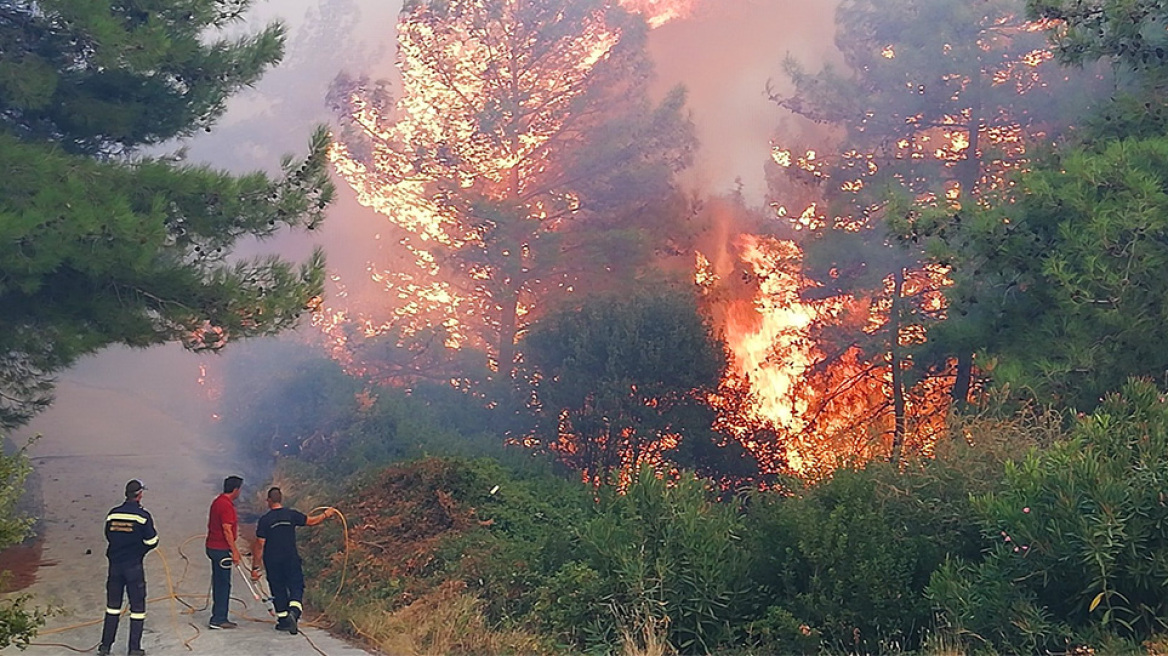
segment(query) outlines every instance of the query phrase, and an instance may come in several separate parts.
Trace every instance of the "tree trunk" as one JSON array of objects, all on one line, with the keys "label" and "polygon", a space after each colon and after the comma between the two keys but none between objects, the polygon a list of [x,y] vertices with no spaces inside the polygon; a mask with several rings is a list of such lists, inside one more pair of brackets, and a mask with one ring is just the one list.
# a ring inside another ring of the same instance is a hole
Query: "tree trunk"
[{"label": "tree trunk", "polygon": [[508,292],[501,301],[502,307],[499,328],[499,339],[497,347],[498,358],[497,367],[497,377],[499,381],[506,381],[510,379],[513,373],[516,354],[515,338],[518,331],[518,319],[517,308],[519,300],[517,292]]},{"label": "tree trunk", "polygon": [[[958,182],[961,186],[961,201],[969,205],[975,202],[974,191],[981,176],[982,168],[979,150],[982,107],[981,102],[982,87],[980,77],[975,76],[971,83],[968,94],[970,103],[970,117],[967,129],[969,145],[965,160],[961,163],[958,173]],[[959,411],[967,405],[971,387],[973,354],[967,350],[957,354],[956,379],[950,395],[954,405]]]},{"label": "tree trunk", "polygon": [[894,286],[889,318],[891,379],[894,416],[894,429],[890,460],[894,464],[898,463],[901,457],[906,433],[906,405],[901,350],[899,339],[901,320],[900,316],[905,275],[903,268],[897,268],[894,273]]},{"label": "tree trunk", "polygon": [[956,379],[951,394],[954,405],[959,411],[967,405],[971,386],[973,363],[973,354],[968,351],[963,351],[957,356]]}]

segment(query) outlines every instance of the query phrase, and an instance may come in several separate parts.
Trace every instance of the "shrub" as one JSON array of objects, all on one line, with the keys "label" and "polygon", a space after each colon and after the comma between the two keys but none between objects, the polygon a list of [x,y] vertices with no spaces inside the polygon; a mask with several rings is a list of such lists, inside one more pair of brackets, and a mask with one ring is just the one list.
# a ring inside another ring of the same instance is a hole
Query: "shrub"
[{"label": "shrub", "polygon": [[670,644],[684,653],[706,652],[733,641],[732,623],[746,588],[741,519],[735,507],[711,501],[702,482],[684,474],[675,482],[666,482],[644,467],[623,494],[606,488],[590,519],[578,530],[578,563],[561,569],[540,595],[544,600],[563,598],[564,584],[573,579],[585,582],[598,595],[590,605],[579,595],[566,595],[571,604],[562,612],[544,617],[555,628],[592,648],[611,646],[621,639],[651,643],[654,629],[664,632]]},{"label": "shrub", "polygon": [[[890,475],[875,464],[864,470],[838,469],[832,478],[793,497],[770,496],[755,500],[746,523],[751,527],[750,546],[755,557],[751,579],[759,583],[760,606],[766,607],[773,603],[819,634],[833,648],[879,652],[881,643],[915,644],[922,628],[930,623],[930,610],[921,592],[940,556],[928,527],[917,522],[906,510],[913,500],[899,497],[880,487]],[[783,616],[770,606],[766,612],[774,620]]]},{"label": "shrub", "polygon": [[[33,522],[31,518],[22,512],[20,503],[25,491],[25,483],[32,470],[25,451],[31,442],[9,454],[7,440],[0,436],[0,550],[16,545],[30,535]],[[0,599],[0,650],[12,644],[23,649],[44,623],[48,612],[39,608],[29,608],[28,603],[32,597],[28,595],[18,595],[5,599]],[[8,572],[0,572],[0,590],[4,587],[4,576]]]},{"label": "shrub", "polygon": [[744,629],[761,650],[806,652],[803,646],[815,639],[829,649],[878,653],[888,649],[919,650],[934,626],[934,608],[924,592],[934,571],[950,556],[977,557],[983,545],[969,495],[993,489],[1003,477],[1007,462],[1050,419],[1027,413],[1007,418],[981,417],[961,420],[950,427],[953,437],[938,444],[936,457],[907,462],[900,468],[876,462],[861,468],[840,468],[831,478],[806,487],[794,486],[786,494],[767,492],[752,496],[746,517],[746,544],[751,557],[750,580],[755,584],[748,612],[743,614]]},{"label": "shrub", "polygon": [[1069,644],[1101,641],[1100,635],[1139,640],[1168,627],[1168,599],[1162,593],[1168,570],[1168,403],[1150,382],[1132,381],[1116,394],[1109,395],[1094,413],[1079,420],[1068,438],[1045,451],[1032,451],[1019,462],[1008,467],[1002,488],[974,499],[982,530],[992,549],[983,563],[952,563],[937,573],[929,588],[929,594],[942,610],[945,621],[960,635],[977,636],[1004,651],[1063,648]]}]

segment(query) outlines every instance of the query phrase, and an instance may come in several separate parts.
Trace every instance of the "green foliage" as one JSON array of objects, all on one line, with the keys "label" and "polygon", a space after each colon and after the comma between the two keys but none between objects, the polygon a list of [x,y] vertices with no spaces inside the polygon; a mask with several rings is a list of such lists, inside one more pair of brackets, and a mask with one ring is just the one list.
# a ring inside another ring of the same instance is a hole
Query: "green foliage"
[{"label": "green foliage", "polygon": [[[343,503],[359,544],[381,545],[381,549],[367,554],[367,564],[353,566],[350,594],[358,598],[378,598],[391,608],[419,597],[454,579],[481,598],[485,615],[495,626],[523,621],[538,597],[530,592],[564,561],[568,537],[583,518],[590,501],[584,485],[563,480],[536,469],[517,470],[489,459],[426,458],[386,468],[373,479],[360,484]],[[311,533],[307,541],[306,566],[335,584],[340,574],[337,560],[320,557],[334,552],[337,534]]]},{"label": "green foliage", "polygon": [[15,646],[19,649],[24,650],[35,636],[38,630],[44,623],[49,613],[39,608],[31,608],[27,605],[32,599],[31,595],[18,595],[0,599],[0,649],[10,646]]},{"label": "green foliage", "polygon": [[1163,495],[1168,474],[1168,405],[1153,384],[1135,380],[1109,396],[1093,414],[1079,420],[1069,438],[1044,451],[1033,451],[1008,468],[1001,489],[976,497],[975,506],[985,537],[993,546],[983,563],[951,562],[941,569],[930,584],[929,595],[943,611],[944,620],[961,635],[974,636],[1004,651],[1064,648],[1103,635],[1140,640],[1168,626],[1168,610],[1162,588],[1168,574],[1168,509]]},{"label": "green foliage", "polygon": [[13,0],[0,4],[0,130],[31,143],[57,143],[68,152],[96,155],[115,154],[181,137],[211,126],[224,109],[229,95],[256,82],[264,70],[278,62],[283,53],[284,27],[277,23],[233,40],[210,40],[208,35],[240,20],[253,1],[249,0],[161,1],[147,4],[125,0],[80,3],[70,0]]},{"label": "green foliage", "polygon": [[750,624],[748,633],[752,645],[766,653],[812,654],[819,652],[821,637],[819,633],[793,616],[790,612],[779,606],[774,606],[767,609],[763,617]]},{"label": "green foliage", "polygon": [[1029,411],[1002,413],[997,406],[991,406],[950,425],[950,437],[937,443],[935,457],[908,459],[897,468],[884,463],[837,470],[831,479],[809,486],[792,486],[785,492],[755,493],[746,510],[744,543],[750,559],[749,579],[753,586],[748,603],[737,619],[747,642],[764,653],[815,653],[808,643],[833,652],[874,653],[921,650],[934,631],[934,606],[925,593],[935,570],[951,558],[978,559],[983,549],[980,526],[970,499],[999,488],[1011,459],[1059,434],[1059,416]]},{"label": "green foliage", "polygon": [[746,588],[741,521],[735,506],[713,502],[703,483],[686,474],[674,482],[665,481],[648,468],[643,468],[622,495],[607,487],[590,517],[578,528],[575,558],[556,572],[540,592],[539,618],[574,643],[593,649],[612,648],[625,632],[636,633],[644,627],[630,626],[631,621],[664,620],[670,643],[682,653],[707,653],[717,647],[729,646],[735,637],[732,622]]},{"label": "green foliage", "polygon": [[1080,139],[1089,142],[1168,135],[1168,103],[1165,94],[1168,82],[1168,38],[1164,26],[1168,20],[1168,9],[1160,2],[1144,0],[1094,0],[1090,2],[1071,2],[1067,0],[1027,0],[1027,10],[1032,17],[1046,21],[1048,36],[1060,60],[1074,67],[1088,66],[1098,61],[1109,63],[1116,71],[1118,83],[1110,99],[1084,126]]},{"label": "green foliage", "polygon": [[1168,367],[1168,352],[1161,337],[1168,288],[1162,273],[1168,265],[1168,197],[1165,172],[1168,165],[1168,138],[1108,142],[1097,149],[1074,149],[1046,163],[1020,180],[1018,201],[970,217],[967,255],[978,264],[972,300],[985,306],[979,315],[993,327],[987,349],[995,381],[1044,401],[1087,411],[1096,406],[1104,394],[1119,387],[1129,375],[1159,377]]},{"label": "green foliage", "polygon": [[1050,37],[1061,59],[1070,64],[1081,65],[1101,59],[1113,60],[1118,66],[1135,71],[1160,83],[1166,81],[1164,76],[1168,71],[1168,39],[1164,27],[1168,20],[1168,6],[1153,0],[1027,0],[1027,11],[1034,18],[1050,21]]},{"label": "green foliage", "polygon": [[[598,481],[616,482],[617,474],[660,459],[707,473],[732,475],[750,471],[742,447],[732,442],[722,448],[723,439],[712,430],[715,415],[707,400],[720,386],[727,366],[725,348],[688,294],[665,293],[591,297],[580,306],[555,313],[536,324],[524,340],[525,364],[537,398],[534,436],[558,453],[563,461]],[[659,446],[672,437],[678,443],[669,449]]]},{"label": "green foliage", "polygon": [[611,593],[611,583],[590,565],[578,560],[571,560],[549,575],[538,589],[537,598],[532,610],[539,623],[558,636],[561,641],[573,645],[591,645],[593,650],[598,650],[600,645],[611,645],[618,642],[617,629],[611,608],[604,603]]},{"label": "green foliage", "polygon": [[750,579],[760,586],[761,604],[771,616],[780,608],[801,621],[835,648],[872,653],[893,642],[908,646],[919,644],[921,630],[929,626],[931,611],[921,592],[945,550],[956,546],[946,539],[944,524],[933,523],[937,514],[921,511],[914,497],[885,486],[905,483],[876,464],[864,470],[840,470],[828,481],[793,497],[767,496],[755,500],[747,517],[749,549],[756,559]]},{"label": "green foliage", "polygon": [[[6,442],[0,438],[0,551],[19,543],[30,535],[33,519],[19,511],[20,502],[24,495],[26,480],[32,469],[25,452],[32,441],[10,454],[4,447]],[[26,594],[0,599],[0,649],[13,645],[23,649],[44,623],[47,613],[43,609],[27,607],[31,597]],[[7,573],[0,571],[0,584]]]},{"label": "green foliage", "polygon": [[[0,550],[18,544],[29,535],[33,520],[19,511],[21,500],[25,493],[25,485],[32,468],[27,458],[26,451],[33,439],[15,451],[8,454],[5,449],[0,449]],[[5,446],[5,441],[0,438],[0,447]]]},{"label": "green foliage", "polygon": [[117,342],[138,348],[176,340],[194,350],[215,350],[238,338],[275,333],[292,326],[323,289],[321,253],[299,267],[275,257],[228,261],[232,248],[244,239],[268,237],[283,229],[314,228],[333,194],[325,168],[329,137],[322,128],[313,136],[307,157],[282,161],[278,175],[259,173],[236,176],[204,167],[178,164],[175,158],[138,156],[139,149],[210,127],[230,93],[251,82],[281,55],[282,31],[278,24],[234,42],[205,41],[206,32],[238,20],[250,1],[168,0],[153,3],[36,1],[24,0],[0,4],[0,170],[0,299],[0,426],[20,425],[51,401],[52,376],[86,354]]}]

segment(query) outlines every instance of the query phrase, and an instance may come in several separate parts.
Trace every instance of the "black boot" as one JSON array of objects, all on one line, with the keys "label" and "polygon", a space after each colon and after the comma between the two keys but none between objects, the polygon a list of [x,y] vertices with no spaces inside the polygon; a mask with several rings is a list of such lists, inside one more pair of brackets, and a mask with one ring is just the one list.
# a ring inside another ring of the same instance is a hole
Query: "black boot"
[{"label": "black boot", "polygon": [[283,617],[278,618],[275,626],[275,630],[280,631],[289,631],[291,627],[291,615]]},{"label": "black boot", "polygon": [[300,617],[300,609],[296,607],[291,607],[289,613],[290,626],[288,630],[291,635],[298,635],[298,621]]}]

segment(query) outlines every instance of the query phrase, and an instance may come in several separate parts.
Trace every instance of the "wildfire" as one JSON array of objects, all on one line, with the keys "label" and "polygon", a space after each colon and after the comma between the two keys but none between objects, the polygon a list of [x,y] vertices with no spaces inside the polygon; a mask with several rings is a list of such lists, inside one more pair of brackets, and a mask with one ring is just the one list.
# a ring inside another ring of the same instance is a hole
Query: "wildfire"
[{"label": "wildfire", "polygon": [[750,380],[758,398],[757,413],[785,429],[798,429],[801,408],[792,402],[794,389],[799,376],[808,364],[806,334],[814,313],[798,299],[799,283],[785,264],[799,258],[801,252],[793,242],[745,234],[738,237],[741,260],[758,280],[758,294],[747,306],[728,310],[725,326],[728,345],[742,374]]},{"label": "wildfire", "polygon": [[[386,302],[377,317],[338,307],[321,308],[313,318],[333,356],[352,372],[386,379],[398,371],[362,358],[360,349],[383,340],[396,349],[425,334],[437,350],[473,349],[491,353],[498,368],[510,365],[511,349],[548,292],[571,295],[581,281],[569,273],[539,269],[540,240],[555,241],[589,209],[583,195],[565,182],[559,156],[565,144],[587,142],[589,116],[608,110],[590,85],[616,67],[624,26],[600,9],[567,16],[554,12],[529,21],[521,12],[537,10],[518,0],[498,0],[487,13],[484,0],[451,0],[433,5],[456,7],[440,17],[422,1],[402,15],[399,36],[400,97],[391,104],[368,83],[355,82],[334,100],[346,116],[347,130],[329,153],[337,173],[353,187],[361,203],[384,215],[393,226],[391,237],[409,257],[410,267],[370,265],[366,273]],[[781,442],[743,435],[743,444],[765,463],[782,463],[815,476],[829,471],[840,457],[870,458],[885,454],[892,429],[888,399],[896,363],[849,350],[830,361],[811,341],[812,323],[832,320],[866,335],[888,329],[892,292],[881,298],[836,297],[808,303],[799,298],[811,283],[798,277],[800,248],[789,240],[743,232],[728,238],[732,259],[696,252],[695,282],[710,291],[746,278],[750,292],[711,299],[733,357],[734,377],[747,381],[753,404],[748,417],[783,434]],[[772,145],[773,164],[814,184],[862,197],[875,176],[919,164],[949,170],[953,179],[919,197],[956,206],[975,192],[1009,184],[1006,172],[1024,166],[1028,141],[1042,134],[996,116],[978,116],[972,108],[956,108],[939,118],[920,113],[902,117],[912,133],[875,152],[847,151],[836,156],[817,149]],[[946,407],[946,376],[937,375],[909,390],[910,440],[924,453]],[[845,224],[858,231],[862,216],[834,216],[824,199],[785,198],[774,211],[798,231]],[[1036,49],[1000,63],[987,79],[991,86],[1013,85],[1020,94],[1043,88],[1038,72],[1051,53]],[[911,299],[933,314],[942,314],[945,271],[910,271],[896,300]],[[701,0],[618,0],[623,9],[642,14],[652,28],[692,15]],[[659,464],[677,436],[665,436],[642,452],[622,453],[623,465]],[[959,166],[988,152],[993,153],[970,185],[956,179]],[[904,347],[927,339],[923,326],[902,326],[894,338]],[[900,65],[895,44],[876,49],[878,65]],[[960,94],[976,81],[953,72],[943,80]],[[571,426],[563,426],[557,448],[571,456]],[[336,306],[346,305],[343,281],[335,277]],[[925,86],[907,81],[906,91],[924,97]],[[609,101],[632,90],[614,84]]]},{"label": "wildfire", "polygon": [[[198,364],[198,375],[196,379],[196,383],[200,388],[203,398],[214,406],[218,404],[222,396],[223,391],[221,379],[210,372],[208,366],[204,363]],[[217,413],[211,413],[210,417],[214,421],[218,421],[221,416]]]},{"label": "wildfire", "polygon": [[[993,104],[1002,98],[999,86],[1016,98],[1049,93],[1052,84],[1068,80],[1062,72],[1052,72],[1053,52],[1040,46],[1042,26],[1006,14],[981,21],[976,55],[946,43],[939,54],[952,60],[953,71],[940,71],[940,84],[923,85],[914,70],[899,59],[896,39],[904,38],[895,24],[869,50],[857,51],[851,64],[863,72],[886,66],[885,74],[904,80],[905,101],[857,112],[841,123],[852,143],[865,143],[865,134],[901,134],[891,139],[870,139],[871,151],[853,149],[836,153],[779,142],[771,145],[771,159],[786,186],[772,205],[776,215],[797,229],[863,231],[872,217],[880,217],[884,203],[873,192],[897,181],[918,203],[955,209],[1013,185],[1012,173],[1026,168],[1034,144],[1050,143],[1048,130],[1025,105]],[[903,425],[894,425],[892,398],[899,374],[914,368],[910,348],[928,340],[927,324],[946,313],[942,289],[950,283],[945,269],[907,267],[895,285],[892,275],[869,298],[844,296],[818,301],[801,308],[810,322],[844,334],[862,336],[889,333],[894,345],[887,354],[855,348],[827,356],[814,344],[803,349],[802,379],[775,422],[794,431],[787,445],[790,463],[811,475],[829,472],[838,458],[888,456],[888,435],[902,434],[905,448],[928,454],[949,406],[949,390],[956,380],[956,362],[931,366],[918,382],[902,386]],[[779,103],[815,121],[837,122],[841,119],[808,99],[818,91]],[[909,324],[890,324],[893,307],[913,307]],[[730,338],[739,345],[752,330],[733,327]],[[759,302],[776,291],[760,289],[755,303]],[[778,389],[792,389],[786,381],[766,383]],[[775,317],[799,327],[801,318]],[[886,26],[883,17],[873,17],[873,25]],[[802,289],[800,281],[787,281],[793,289]],[[1024,102],[1046,102],[1045,96]]]},{"label": "wildfire", "polygon": [[[358,319],[358,330],[350,326],[355,317],[337,310],[317,320],[340,359],[352,358],[352,335],[410,337],[424,330],[439,330],[448,349],[469,346],[510,359],[509,350],[533,305],[537,290],[549,286],[570,293],[574,282],[565,276],[538,276],[534,250],[542,235],[558,231],[582,210],[579,196],[562,182],[558,159],[565,148],[584,139],[580,119],[589,105],[602,102],[593,89],[604,84],[623,29],[604,6],[561,11],[511,0],[486,5],[472,0],[457,0],[455,9],[421,4],[403,13],[399,26],[398,56],[403,85],[399,100],[390,107],[373,85],[356,82],[335,102],[348,118],[348,130],[329,153],[336,171],[355,189],[359,202],[385,216],[398,230],[398,243],[414,262],[410,269],[370,266],[369,277],[395,301],[382,320]],[[663,20],[686,9],[682,4],[660,2],[638,6]]]},{"label": "wildfire", "polygon": [[651,28],[656,28],[674,20],[689,17],[701,0],[620,0],[620,3],[626,10],[642,14]]}]

